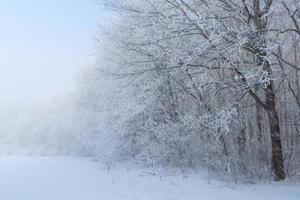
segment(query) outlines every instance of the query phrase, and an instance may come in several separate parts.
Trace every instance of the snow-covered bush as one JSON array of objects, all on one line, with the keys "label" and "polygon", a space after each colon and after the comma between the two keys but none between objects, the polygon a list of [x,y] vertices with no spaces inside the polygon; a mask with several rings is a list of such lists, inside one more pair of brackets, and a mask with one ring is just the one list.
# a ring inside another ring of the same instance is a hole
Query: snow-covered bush
[{"label": "snow-covered bush", "polygon": [[[219,110],[217,114],[204,115],[197,118],[188,116],[181,118],[179,122],[167,121],[163,123],[155,122],[152,118],[143,119],[143,124],[139,124],[136,131],[133,127],[130,127],[133,129],[128,129],[128,134],[124,135],[121,150],[125,152],[131,152],[129,155],[137,156],[144,160],[149,165],[159,166],[160,165],[186,168],[187,167],[193,168],[206,165],[210,162],[210,158],[212,154],[222,154],[222,142],[221,138],[227,137],[227,134],[230,134],[230,130],[234,119],[235,119],[235,108]],[[129,126],[133,126],[138,124],[130,125]]]}]

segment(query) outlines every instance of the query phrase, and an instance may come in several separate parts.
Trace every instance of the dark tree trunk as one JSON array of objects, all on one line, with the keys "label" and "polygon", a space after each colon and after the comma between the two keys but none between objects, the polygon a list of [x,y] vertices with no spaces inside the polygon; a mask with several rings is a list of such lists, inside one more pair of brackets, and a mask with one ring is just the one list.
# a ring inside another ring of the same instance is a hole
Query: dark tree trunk
[{"label": "dark tree trunk", "polygon": [[266,103],[269,109],[268,111],[268,115],[270,127],[271,140],[272,146],[272,161],[271,159],[274,175],[274,180],[278,181],[283,180],[286,178],[284,166],[283,153],[280,134],[280,130],[278,114],[276,109],[275,94],[272,81],[266,89],[265,88]]},{"label": "dark tree trunk", "polygon": [[[263,70],[266,74],[266,82],[262,83],[264,89],[265,97],[266,103],[265,101],[266,106],[265,110],[266,110],[268,115],[270,132],[272,151],[272,156],[271,160],[274,176],[274,180],[277,181],[284,180],[286,177],[284,165],[283,154],[281,139],[281,133],[279,120],[278,113],[276,107],[276,96],[274,88],[274,81],[272,80],[273,72],[272,68],[268,60],[264,59],[267,55],[265,50],[258,50],[258,65],[261,65],[263,68]],[[259,49],[265,49],[264,47]]]},{"label": "dark tree trunk", "polygon": [[[253,33],[254,37],[252,42],[253,46],[252,46],[256,53],[258,63],[258,66],[261,66],[265,74],[266,78],[264,83],[262,83],[264,89],[266,104],[265,110],[267,111],[268,115],[270,131],[272,151],[272,156],[271,160],[274,176],[274,180],[278,181],[283,180],[286,178],[285,172],[281,139],[280,127],[278,114],[276,108],[276,96],[274,88],[274,83],[272,79],[273,71],[271,64],[267,58],[268,56],[266,49],[267,49],[266,34],[265,30],[267,30],[268,22],[268,17],[264,17],[264,12],[269,10],[272,5],[273,1],[269,0],[263,1],[264,3],[260,0],[253,0],[253,14],[254,15],[250,14],[254,22],[255,27],[257,31]],[[264,4],[264,9],[260,6]]]},{"label": "dark tree trunk", "polygon": [[[263,132],[263,125],[262,108],[258,105],[260,104],[256,104],[256,120],[258,132],[257,134],[257,138],[259,142],[259,144],[260,146],[262,142]],[[256,95],[259,96],[259,87],[255,87]]]}]

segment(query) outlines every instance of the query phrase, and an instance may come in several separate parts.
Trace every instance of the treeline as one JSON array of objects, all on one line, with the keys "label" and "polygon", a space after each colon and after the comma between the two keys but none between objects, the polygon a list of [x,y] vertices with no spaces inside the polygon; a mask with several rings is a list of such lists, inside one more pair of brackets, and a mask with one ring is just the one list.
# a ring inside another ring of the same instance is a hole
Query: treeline
[{"label": "treeline", "polygon": [[[115,120],[111,121],[112,128],[120,117],[119,131],[120,141],[117,151],[124,158],[132,156],[152,165],[158,165],[194,168],[204,167],[216,173],[236,178],[257,179],[272,177],[276,180],[282,180],[289,176],[299,175],[300,88],[299,44],[300,34],[300,2],[293,0],[140,0],[115,0],[101,2],[112,14],[113,22],[102,27],[98,39],[99,48],[98,63],[92,74],[97,74],[110,79],[116,89],[110,93],[115,101],[109,101],[103,106],[114,105],[109,112],[117,113]],[[93,91],[103,90],[101,85]],[[128,106],[133,101],[135,105]]]}]

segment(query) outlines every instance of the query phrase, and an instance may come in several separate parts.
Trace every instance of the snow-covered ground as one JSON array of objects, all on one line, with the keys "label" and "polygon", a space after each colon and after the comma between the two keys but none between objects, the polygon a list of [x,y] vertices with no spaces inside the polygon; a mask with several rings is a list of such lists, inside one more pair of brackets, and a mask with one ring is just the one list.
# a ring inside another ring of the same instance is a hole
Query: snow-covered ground
[{"label": "snow-covered ground", "polygon": [[284,183],[271,185],[267,184],[253,186],[230,186],[216,182],[210,183],[199,175],[186,177],[176,176],[168,176],[160,177],[145,173],[147,170],[133,170],[117,168],[110,170],[105,169],[104,165],[94,162],[87,158],[80,158],[60,157],[56,158],[44,157],[0,157],[0,200],[249,200],[300,200],[300,185],[295,185]]}]

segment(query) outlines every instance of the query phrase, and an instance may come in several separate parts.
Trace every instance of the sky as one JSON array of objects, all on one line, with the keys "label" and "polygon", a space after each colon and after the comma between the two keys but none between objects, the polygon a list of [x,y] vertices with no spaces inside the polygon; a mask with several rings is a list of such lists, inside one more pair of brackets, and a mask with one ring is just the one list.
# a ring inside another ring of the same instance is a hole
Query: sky
[{"label": "sky", "polygon": [[104,13],[96,2],[96,0],[0,0],[0,108],[17,104],[23,104],[39,102],[55,97],[69,93],[74,90],[76,78],[80,67],[84,66],[88,61],[94,50],[92,38],[97,30],[97,26],[104,18]]}]

